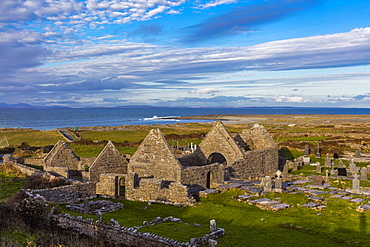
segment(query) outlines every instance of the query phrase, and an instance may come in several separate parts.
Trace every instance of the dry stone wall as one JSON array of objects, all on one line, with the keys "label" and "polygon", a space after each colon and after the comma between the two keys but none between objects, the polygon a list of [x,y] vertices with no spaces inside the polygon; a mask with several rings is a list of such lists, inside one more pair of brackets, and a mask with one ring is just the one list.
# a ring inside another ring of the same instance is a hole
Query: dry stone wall
[{"label": "dry stone wall", "polygon": [[87,182],[85,183],[78,183],[71,185],[62,186],[48,189],[43,189],[28,191],[27,192],[30,196],[35,197],[43,197],[46,201],[50,202],[54,202],[63,204],[75,202],[79,201],[85,198],[96,198],[96,182]]},{"label": "dry stone wall", "polygon": [[69,216],[71,215],[51,215],[52,218],[58,227],[65,229],[68,229],[76,233],[86,235],[94,238],[101,239],[102,237],[113,246],[149,247],[196,247],[201,246],[207,243],[209,239],[217,239],[225,234],[225,230],[221,228],[216,229],[214,232],[198,238],[194,238],[186,242],[178,241],[164,237],[149,233],[139,232],[135,227],[129,228],[121,226],[114,226],[105,224],[101,222],[95,222],[90,219],[85,219]]},{"label": "dry stone wall", "polygon": [[213,187],[219,184],[222,184],[224,180],[224,166],[221,164],[216,163],[214,164],[203,166],[198,166],[188,167],[182,171],[182,183],[188,185],[195,185],[200,186],[204,188],[211,187]]},{"label": "dry stone wall", "polygon": [[58,141],[58,142],[44,159],[44,164],[45,166],[56,167],[65,167],[71,170],[79,170],[81,169],[80,164],[80,159],[69,147],[66,143],[62,141]]},{"label": "dry stone wall", "polygon": [[189,195],[187,187],[178,182],[174,182],[170,184],[167,184],[162,180],[154,178],[139,178],[139,181],[136,181],[135,174],[132,173],[127,176],[126,181],[126,199],[130,200],[147,202],[148,201],[155,201],[161,203],[167,202],[171,204],[180,205],[191,205],[196,201],[192,198]]}]

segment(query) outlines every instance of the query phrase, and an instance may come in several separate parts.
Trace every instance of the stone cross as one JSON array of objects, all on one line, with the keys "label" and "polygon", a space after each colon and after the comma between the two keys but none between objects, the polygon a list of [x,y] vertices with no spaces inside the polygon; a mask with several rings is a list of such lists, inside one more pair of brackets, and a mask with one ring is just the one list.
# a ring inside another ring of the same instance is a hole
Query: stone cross
[{"label": "stone cross", "polygon": [[361,170],[360,176],[360,180],[366,180],[367,181],[368,180],[367,173],[367,168],[365,167],[364,166]]},{"label": "stone cross", "polygon": [[263,180],[263,191],[266,192],[271,192],[272,190],[272,185],[271,178],[270,176],[266,176]]},{"label": "stone cross", "polygon": [[336,163],[332,162],[331,167],[330,173],[331,175],[335,175],[336,173],[336,171],[334,169],[334,164]]},{"label": "stone cross", "polygon": [[353,181],[352,186],[352,188],[355,193],[359,193],[360,187],[359,179],[358,178],[358,174],[356,173],[355,172]]},{"label": "stone cross", "polygon": [[210,221],[210,231],[211,233],[217,230],[216,223],[217,222],[213,219],[211,220]]},{"label": "stone cross", "polygon": [[325,171],[326,175],[326,179],[330,178],[329,177],[329,170],[327,170]]},{"label": "stone cross", "polygon": [[317,162],[316,169],[316,173],[321,173],[321,167],[320,162]]},{"label": "stone cross", "polygon": [[275,192],[280,193],[282,193],[283,188],[282,184],[282,180],[281,175],[282,174],[280,170],[279,169],[276,173],[277,177],[275,179]]}]

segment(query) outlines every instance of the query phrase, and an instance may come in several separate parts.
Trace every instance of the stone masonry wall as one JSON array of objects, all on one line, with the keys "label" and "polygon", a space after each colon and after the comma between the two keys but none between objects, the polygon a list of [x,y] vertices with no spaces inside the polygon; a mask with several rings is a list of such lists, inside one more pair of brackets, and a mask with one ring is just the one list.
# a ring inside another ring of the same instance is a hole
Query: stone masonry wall
[{"label": "stone masonry wall", "polygon": [[192,205],[195,201],[194,199],[189,197],[188,191],[187,187],[179,183],[174,182],[168,185],[168,187],[163,185],[163,180],[152,178],[141,178],[138,184],[135,181],[134,174],[131,173],[127,176],[126,181],[126,199],[129,200],[148,202],[149,201],[154,201],[162,203],[167,202],[174,204]]},{"label": "stone masonry wall", "polygon": [[164,237],[149,233],[139,232],[135,227],[129,228],[121,226],[113,226],[87,219],[83,219],[66,215],[53,215],[52,217],[58,227],[71,230],[79,234],[83,234],[95,238],[100,238],[104,237],[105,240],[115,246],[145,247],[172,247],[191,246],[196,247],[201,246],[207,243],[209,239],[217,239],[225,234],[225,229],[219,228],[215,231],[202,237],[191,239],[191,243],[178,241]]},{"label": "stone masonry wall", "polygon": [[43,160],[42,158],[24,158],[23,160],[23,164],[29,165],[42,166],[44,165]]},{"label": "stone masonry wall", "polygon": [[119,194],[119,189],[120,191],[119,185],[123,185],[125,184],[126,174],[112,174],[108,173],[106,174],[101,174],[99,180],[96,185],[96,194],[101,195],[112,197],[121,196],[125,196]]},{"label": "stone masonry wall", "polygon": [[90,180],[95,181],[99,181],[100,174],[109,173],[114,173],[127,174],[127,169],[128,161],[125,156],[120,153],[115,147],[112,142],[108,142],[108,143],[93,163],[89,169],[90,176]]},{"label": "stone masonry wall", "polygon": [[181,181],[181,165],[175,156],[172,150],[169,146],[167,142],[159,129],[153,129],[146,137],[130,160],[128,167],[128,172],[131,173],[132,172],[138,174],[139,177],[152,177],[163,180],[172,181]]},{"label": "stone masonry wall", "polygon": [[59,141],[53,148],[45,158],[44,161],[45,166],[65,167],[72,170],[77,170],[81,169],[80,164],[80,159],[69,147],[65,142],[61,141]]},{"label": "stone masonry wall", "polygon": [[197,152],[200,156],[204,156],[207,159],[211,154],[215,153],[219,153],[223,155],[226,159],[228,164],[235,160],[243,158],[243,152],[221,122],[217,121],[214,125],[212,129],[208,132],[206,136],[199,145]]},{"label": "stone masonry wall", "polygon": [[214,164],[203,166],[198,166],[188,167],[182,171],[182,183],[188,185],[198,185],[204,187],[202,188],[207,188],[207,176],[208,172],[211,172],[210,186],[212,187],[223,183],[224,179],[224,168],[222,164],[214,163]]},{"label": "stone masonry wall", "polygon": [[69,172],[68,168],[64,167],[54,167],[46,166],[45,165],[44,170],[49,172],[53,174],[57,174],[66,178],[69,178]]},{"label": "stone masonry wall", "polygon": [[38,194],[39,195],[45,198],[46,201],[59,203],[63,204],[68,203],[80,201],[86,197],[91,198],[96,198],[96,182],[87,182],[85,183],[78,183],[71,185],[62,186],[48,189],[43,189],[28,191],[27,192],[34,196]]},{"label": "stone masonry wall", "polygon": [[246,152],[245,159],[241,159],[229,165],[226,169],[229,174],[228,174],[231,178],[246,179],[251,179],[260,177],[268,175],[274,175],[278,169],[278,152],[276,148],[267,148],[264,149]]}]

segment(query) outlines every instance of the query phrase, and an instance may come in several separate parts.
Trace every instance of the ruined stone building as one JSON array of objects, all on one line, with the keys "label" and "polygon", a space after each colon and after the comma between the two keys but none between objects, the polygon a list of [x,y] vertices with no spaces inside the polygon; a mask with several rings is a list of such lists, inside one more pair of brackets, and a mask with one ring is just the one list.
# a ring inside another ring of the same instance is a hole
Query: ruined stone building
[{"label": "ruined stone building", "polygon": [[[103,196],[124,197],[129,200],[146,201],[161,201],[184,204],[191,204],[194,200],[191,193],[216,186],[231,178],[242,179],[256,178],[274,174],[278,168],[278,153],[276,145],[269,134],[263,126],[257,125],[232,137],[222,123],[217,121],[193,153],[178,159],[159,129],[152,129],[129,161],[115,147],[110,141],[100,154],[89,166],[88,171],[82,173],[84,181],[96,181],[96,193]],[[57,167],[62,171],[70,169],[83,170],[81,161],[64,142],[58,142],[45,159],[45,168],[55,172],[59,171]]]}]

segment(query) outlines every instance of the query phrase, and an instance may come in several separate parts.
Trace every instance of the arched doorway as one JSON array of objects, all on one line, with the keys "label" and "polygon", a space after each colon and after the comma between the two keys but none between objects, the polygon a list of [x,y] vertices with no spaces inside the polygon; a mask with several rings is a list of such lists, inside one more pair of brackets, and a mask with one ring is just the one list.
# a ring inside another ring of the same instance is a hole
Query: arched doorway
[{"label": "arched doorway", "polygon": [[206,182],[206,188],[209,188],[207,189],[211,188],[213,180],[213,176],[212,171],[210,171],[207,173]]},{"label": "arched doorway", "polygon": [[217,163],[219,163],[225,165],[227,164],[227,161],[225,157],[220,153],[213,153],[208,157],[207,162],[208,164]]}]

